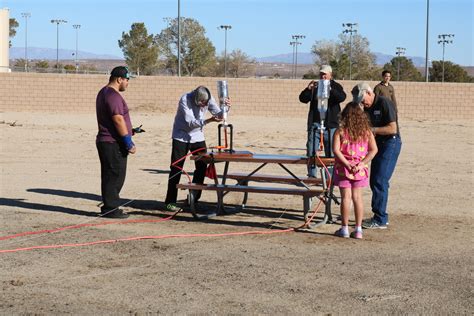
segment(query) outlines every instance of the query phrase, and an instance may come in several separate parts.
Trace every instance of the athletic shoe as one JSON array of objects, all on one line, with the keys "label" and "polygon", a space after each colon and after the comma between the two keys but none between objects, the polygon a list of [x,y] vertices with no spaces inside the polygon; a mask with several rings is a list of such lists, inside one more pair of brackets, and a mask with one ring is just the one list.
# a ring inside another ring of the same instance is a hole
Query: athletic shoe
[{"label": "athletic shoe", "polygon": [[345,238],[349,238],[349,232],[346,230],[342,228],[338,229],[334,234],[335,236]]},{"label": "athletic shoe", "polygon": [[378,223],[372,219],[368,220],[364,220],[362,223],[362,227],[365,229],[386,229],[387,227],[387,225],[382,224]]},{"label": "athletic shoe", "polygon": [[125,213],[124,213],[122,209],[118,209],[113,211],[103,212],[101,213],[101,217],[111,218],[120,219],[124,219],[129,217],[129,214]]},{"label": "athletic shoe", "polygon": [[167,211],[176,212],[181,211],[181,208],[179,207],[174,203],[170,203],[166,205],[166,209]]},{"label": "athletic shoe", "polygon": [[363,238],[362,231],[353,231],[350,235],[351,238],[357,239],[361,239]]}]

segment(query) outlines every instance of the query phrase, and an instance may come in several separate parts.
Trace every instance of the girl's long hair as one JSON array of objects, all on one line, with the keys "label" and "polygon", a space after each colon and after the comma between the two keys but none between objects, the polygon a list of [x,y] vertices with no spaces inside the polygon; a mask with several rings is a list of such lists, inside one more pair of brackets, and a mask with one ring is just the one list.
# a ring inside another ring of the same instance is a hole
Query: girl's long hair
[{"label": "girl's long hair", "polygon": [[344,130],[348,133],[351,142],[367,141],[369,136],[371,132],[371,126],[367,115],[359,104],[354,102],[349,102],[345,107],[341,113],[340,118],[340,128]]}]

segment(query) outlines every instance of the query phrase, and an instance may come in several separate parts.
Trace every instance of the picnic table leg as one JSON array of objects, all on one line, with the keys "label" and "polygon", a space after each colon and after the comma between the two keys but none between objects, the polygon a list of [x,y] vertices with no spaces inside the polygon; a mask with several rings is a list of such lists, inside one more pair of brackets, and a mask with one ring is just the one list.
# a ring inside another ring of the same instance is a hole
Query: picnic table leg
[{"label": "picnic table leg", "polygon": [[217,215],[215,212],[211,212],[207,214],[197,214],[196,210],[195,201],[195,190],[191,190],[190,188],[188,196],[188,202],[193,218],[197,220],[203,220],[208,219]]},{"label": "picnic table leg", "polygon": [[[217,195],[217,215],[227,215],[234,214],[238,212],[237,210],[231,211],[226,210],[225,207],[224,201],[224,197],[226,194],[226,192],[219,190],[216,191]],[[225,185],[227,177],[227,175],[229,167],[229,161],[225,162],[224,171],[222,176],[221,185]],[[216,184],[218,184],[217,178],[216,180]]]},{"label": "picnic table leg", "polygon": [[[336,205],[340,205],[339,199],[338,198],[334,193],[334,183],[335,182],[331,181],[331,184],[328,190],[327,196],[326,211],[326,212],[328,216],[328,223],[335,223],[336,221],[333,217],[331,211],[332,201],[333,203],[333,200]],[[332,179],[334,179],[334,167],[332,167],[331,178]]]},{"label": "picnic table leg", "polygon": [[[309,213],[311,210],[313,205],[313,201],[314,197],[313,198],[305,196],[304,198],[303,196],[304,202],[304,218],[305,224],[308,220],[309,218]],[[326,211],[323,218],[320,222],[313,222],[307,223],[307,227],[308,229],[312,229],[323,225],[327,223],[328,221],[328,214]]]},{"label": "picnic table leg", "polygon": [[[243,200],[242,201],[241,205],[242,209],[244,209],[247,203],[248,197],[248,192],[244,192]],[[241,184],[245,186],[248,186],[248,181],[243,181]]]},{"label": "picnic table leg", "polygon": [[309,214],[309,212],[311,209],[311,207],[312,201],[310,197],[305,196],[303,197],[304,213],[304,221],[307,222]]}]

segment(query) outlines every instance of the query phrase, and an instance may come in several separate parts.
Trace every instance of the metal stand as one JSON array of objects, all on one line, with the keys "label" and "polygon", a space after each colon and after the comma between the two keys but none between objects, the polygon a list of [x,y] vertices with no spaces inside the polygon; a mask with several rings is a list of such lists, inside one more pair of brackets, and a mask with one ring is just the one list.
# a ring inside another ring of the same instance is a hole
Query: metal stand
[{"label": "metal stand", "polygon": [[[223,150],[232,153],[234,152],[233,147],[233,125],[231,124],[226,124],[228,125],[223,124],[219,124],[218,127],[218,151],[220,152]],[[231,129],[230,130],[230,141],[231,142],[227,143],[227,128]],[[221,131],[222,127],[224,130],[224,136],[225,138],[224,145],[222,145],[222,136]]]}]

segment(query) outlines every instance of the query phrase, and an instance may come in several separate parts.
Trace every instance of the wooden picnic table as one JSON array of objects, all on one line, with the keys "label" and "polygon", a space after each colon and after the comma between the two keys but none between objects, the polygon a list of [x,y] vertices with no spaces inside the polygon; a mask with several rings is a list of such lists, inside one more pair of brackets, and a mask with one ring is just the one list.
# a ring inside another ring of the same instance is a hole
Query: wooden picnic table
[{"label": "wooden picnic table", "polygon": [[[249,193],[259,193],[285,195],[302,196],[304,217],[306,222],[315,197],[325,202],[325,214],[323,220],[312,225],[318,226],[332,219],[331,213],[332,185],[328,186],[326,172],[324,167],[331,167],[334,163],[334,158],[318,158],[310,162],[310,158],[303,156],[260,154],[255,154],[246,151],[244,152],[211,152],[191,157],[191,159],[204,161],[212,166],[218,163],[224,163],[224,169],[222,174],[214,179],[214,184],[198,184],[190,183],[177,185],[178,188],[189,190],[188,201],[194,217],[199,219],[217,215],[230,213],[225,209],[224,196],[230,192],[242,192],[244,195],[241,207],[245,207]],[[198,190],[211,190],[217,192],[217,202],[216,211],[205,216],[196,214],[195,208],[194,193]],[[320,170],[321,178],[313,178],[298,176],[290,169],[292,165],[306,165],[314,162]],[[257,164],[256,168],[249,172],[229,173],[231,163]],[[277,164],[285,171],[284,175],[266,174],[258,173],[264,166]],[[249,186],[249,182],[269,183],[267,186]],[[236,184],[231,185],[227,184],[227,180],[237,180]],[[274,185],[284,183],[285,187]]]}]

